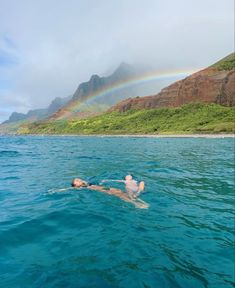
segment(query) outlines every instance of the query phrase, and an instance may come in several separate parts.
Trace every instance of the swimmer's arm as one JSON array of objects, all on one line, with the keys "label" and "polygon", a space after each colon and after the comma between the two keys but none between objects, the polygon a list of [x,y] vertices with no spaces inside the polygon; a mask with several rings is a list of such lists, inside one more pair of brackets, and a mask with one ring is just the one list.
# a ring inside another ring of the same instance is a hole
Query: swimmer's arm
[{"label": "swimmer's arm", "polygon": [[75,187],[68,187],[68,188],[55,189],[51,189],[47,191],[50,193],[53,193],[65,191],[73,189]]},{"label": "swimmer's arm", "polygon": [[72,189],[72,187],[68,187],[70,188],[65,188],[59,189],[56,191],[64,191]]},{"label": "swimmer's arm", "polygon": [[106,180],[102,180],[101,183],[108,182],[116,182],[125,183],[125,180],[118,180],[104,179]]}]

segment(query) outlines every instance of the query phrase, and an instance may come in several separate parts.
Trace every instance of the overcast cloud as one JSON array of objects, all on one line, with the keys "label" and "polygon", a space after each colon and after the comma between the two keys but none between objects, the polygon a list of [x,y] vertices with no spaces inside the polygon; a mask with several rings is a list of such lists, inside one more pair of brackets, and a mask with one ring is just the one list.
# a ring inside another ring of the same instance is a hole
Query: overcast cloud
[{"label": "overcast cloud", "polygon": [[234,51],[234,32],[233,28],[234,14],[234,0],[94,0],[0,0],[0,121],[5,120],[12,111],[24,112],[32,108],[39,108],[47,106],[52,99],[58,96],[64,97],[73,93],[79,83],[88,80],[92,74],[96,73],[102,76],[113,69],[121,62],[144,64],[161,69],[182,69],[187,66],[192,69],[206,66]]}]

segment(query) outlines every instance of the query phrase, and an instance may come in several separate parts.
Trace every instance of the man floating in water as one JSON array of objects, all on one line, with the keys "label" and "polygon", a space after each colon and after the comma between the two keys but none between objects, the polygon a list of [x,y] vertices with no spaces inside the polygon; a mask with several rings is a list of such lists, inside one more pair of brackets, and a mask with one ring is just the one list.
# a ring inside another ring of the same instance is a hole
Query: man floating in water
[{"label": "man floating in water", "polygon": [[116,188],[107,188],[103,186],[90,184],[83,180],[78,178],[75,178],[72,182],[72,186],[76,188],[86,188],[92,190],[98,191],[104,193],[118,197],[123,200],[133,204],[138,208],[146,209],[150,206],[145,202],[140,199],[137,198],[139,195],[144,189],[144,183],[145,182],[141,181],[138,186],[137,181],[133,180],[131,175],[127,175],[124,180],[104,180],[101,182],[105,182],[112,181],[121,182],[125,183],[126,187],[126,193]]}]

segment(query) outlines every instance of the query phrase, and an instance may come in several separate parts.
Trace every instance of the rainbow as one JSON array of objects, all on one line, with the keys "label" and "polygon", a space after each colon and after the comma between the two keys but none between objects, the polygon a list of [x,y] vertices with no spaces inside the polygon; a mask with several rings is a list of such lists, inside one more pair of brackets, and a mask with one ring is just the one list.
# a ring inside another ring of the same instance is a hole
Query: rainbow
[{"label": "rainbow", "polygon": [[132,78],[128,78],[125,80],[120,81],[108,86],[106,86],[103,88],[90,94],[82,103],[79,101],[74,102],[76,103],[71,103],[70,107],[69,108],[70,111],[79,111],[79,107],[83,104],[89,105],[92,102],[101,98],[107,94],[114,93],[133,86],[140,85],[144,84],[148,82],[164,79],[168,79],[173,78],[181,79],[199,70],[195,70],[189,69],[185,69],[183,70],[163,71],[156,71],[149,73],[143,74]]}]

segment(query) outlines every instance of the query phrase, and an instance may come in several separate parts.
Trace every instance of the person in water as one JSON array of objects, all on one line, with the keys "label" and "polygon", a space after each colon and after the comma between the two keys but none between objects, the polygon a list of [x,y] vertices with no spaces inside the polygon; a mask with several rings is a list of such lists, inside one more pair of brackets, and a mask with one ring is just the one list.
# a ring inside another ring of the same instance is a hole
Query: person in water
[{"label": "person in water", "polygon": [[[86,188],[90,190],[94,190],[97,191],[111,195],[118,197],[123,200],[130,203],[134,204],[136,207],[141,208],[148,208],[149,206],[149,205],[140,199],[136,199],[130,198],[128,194],[124,192],[119,189],[113,188],[107,188],[103,186],[90,184],[87,182],[79,178],[75,178],[72,182],[72,187],[77,188]],[[142,188],[144,188],[144,183],[141,185],[143,185]]]},{"label": "person in water", "polygon": [[127,175],[126,177],[125,175],[125,180],[105,180],[101,181],[101,183],[106,182],[112,181],[115,182],[120,182],[125,184],[125,188],[127,193],[131,200],[132,199],[136,199],[144,189],[145,185],[144,181],[139,182],[139,184],[136,180],[135,181],[131,175]]}]

